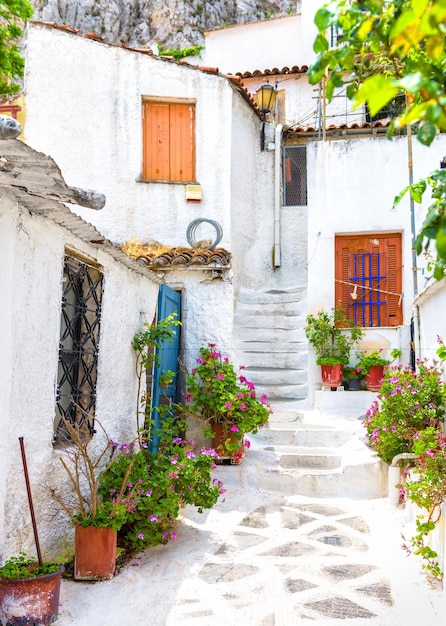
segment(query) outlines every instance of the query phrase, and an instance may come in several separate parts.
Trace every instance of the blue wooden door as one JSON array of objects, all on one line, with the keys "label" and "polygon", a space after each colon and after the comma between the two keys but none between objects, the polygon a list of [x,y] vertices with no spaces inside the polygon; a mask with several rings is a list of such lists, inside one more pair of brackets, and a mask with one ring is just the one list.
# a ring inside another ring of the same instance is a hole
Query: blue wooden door
[{"label": "blue wooden door", "polygon": [[[173,378],[167,385],[160,386],[160,377],[164,371],[169,370],[174,372],[178,372],[178,361],[180,345],[180,326],[176,326],[173,344],[165,340],[157,351],[160,358],[159,364],[155,366],[153,376],[152,401],[152,407],[167,406],[176,401],[177,385],[177,376]],[[181,295],[163,283],[159,289],[157,319],[160,320],[164,319],[173,313],[177,313],[177,320],[181,320]],[[152,428],[156,431],[161,424],[161,417],[156,407],[151,414],[153,423]],[[152,452],[156,451],[159,445],[159,436],[155,434],[151,439],[150,448]]]}]

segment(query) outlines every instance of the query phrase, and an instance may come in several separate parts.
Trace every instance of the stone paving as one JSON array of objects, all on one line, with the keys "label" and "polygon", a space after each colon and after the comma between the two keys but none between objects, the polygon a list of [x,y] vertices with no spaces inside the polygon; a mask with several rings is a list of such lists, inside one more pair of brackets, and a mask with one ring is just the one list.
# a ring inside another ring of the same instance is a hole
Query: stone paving
[{"label": "stone paving", "polygon": [[[429,587],[416,556],[408,557],[402,549],[401,531],[410,533],[411,527],[405,519],[405,512],[389,506],[386,498],[352,499],[345,497],[311,497],[289,492],[289,481],[283,481],[278,472],[275,490],[262,488],[262,479],[266,469],[259,437],[240,466],[220,466],[217,471],[228,491],[217,507],[200,515],[190,507],[184,510],[175,543],[145,551],[111,581],[89,584],[63,581],[59,626],[93,624],[97,626],[178,626],[293,626],[297,624],[373,626],[411,625],[433,626],[444,624],[445,606],[441,590]],[[350,493],[346,481],[345,496]]]}]

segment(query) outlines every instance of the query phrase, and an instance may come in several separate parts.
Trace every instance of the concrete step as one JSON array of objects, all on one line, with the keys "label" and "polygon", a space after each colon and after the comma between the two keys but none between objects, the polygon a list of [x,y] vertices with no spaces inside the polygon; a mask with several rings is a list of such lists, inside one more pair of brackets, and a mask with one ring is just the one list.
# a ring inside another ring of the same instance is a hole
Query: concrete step
[{"label": "concrete step", "polygon": [[306,370],[278,368],[276,369],[270,369],[266,367],[262,368],[258,367],[259,368],[245,368],[244,372],[247,379],[255,378],[257,385],[267,386],[272,385],[287,385],[306,384],[307,380],[307,375]]},{"label": "concrete step", "polygon": [[[290,493],[314,497],[330,497],[377,498],[386,497],[388,488],[387,467],[365,444],[361,438],[362,432],[362,425],[355,420],[350,422],[343,420],[341,424],[313,423],[307,424],[303,421],[296,419],[297,415],[290,411],[288,417],[291,421],[281,426],[269,424],[254,435],[249,435],[252,449],[263,468],[261,482],[264,487],[272,491],[281,490],[286,486]],[[285,420],[287,411],[278,416]],[[257,460],[257,471],[260,464]]]},{"label": "concrete step", "polygon": [[247,304],[280,303],[301,301],[306,298],[306,286],[305,286],[281,290],[258,290],[240,289],[237,296],[237,303]]},{"label": "concrete step", "polygon": [[234,329],[234,333],[233,336],[238,345],[242,345],[244,342],[269,341],[273,342],[276,344],[283,342],[302,343],[307,343],[306,337],[302,327],[295,327],[289,329],[277,328],[271,328],[265,329],[265,327],[242,327],[237,325]]},{"label": "concrete step", "polygon": [[234,325],[236,329],[245,328],[278,329],[291,330],[302,327],[303,323],[303,316],[291,315],[287,316],[283,315],[240,315],[234,314]]},{"label": "concrete step", "polygon": [[291,400],[296,399],[305,399],[308,395],[308,388],[306,383],[291,385],[262,385],[257,383],[255,383],[257,394],[266,394],[270,400],[285,399]]},{"label": "concrete step", "polygon": [[234,340],[234,344],[240,350],[251,353],[271,353],[280,354],[293,353],[297,351],[303,351],[307,352],[307,342],[291,341],[286,340],[282,342],[277,341],[272,334],[265,333],[261,334],[259,332],[259,341],[254,341]]},{"label": "concrete step", "polygon": [[251,371],[254,368],[264,368],[268,367],[272,370],[281,369],[302,370],[307,368],[307,353],[274,353],[268,354],[260,352],[251,352],[244,352],[239,354],[239,360],[244,359],[240,362],[244,363],[245,368]]},{"label": "concrete step", "polygon": [[238,300],[235,311],[235,315],[284,315],[289,316],[291,315],[298,316],[306,314],[307,307],[306,303],[293,301],[294,302],[283,302],[247,303],[240,303]]}]

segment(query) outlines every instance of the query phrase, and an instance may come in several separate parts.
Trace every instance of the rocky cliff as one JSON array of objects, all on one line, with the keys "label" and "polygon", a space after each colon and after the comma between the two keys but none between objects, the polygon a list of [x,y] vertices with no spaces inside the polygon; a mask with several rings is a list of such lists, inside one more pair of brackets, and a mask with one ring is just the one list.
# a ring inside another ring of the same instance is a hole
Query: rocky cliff
[{"label": "rocky cliff", "polygon": [[204,41],[204,31],[224,26],[255,21],[270,17],[294,13],[297,5],[296,0],[31,0],[34,7],[34,20],[65,24],[78,29],[84,33],[95,33],[102,36],[110,43],[122,42],[131,47],[148,47],[156,42],[162,49],[174,48],[180,49],[202,45]]}]

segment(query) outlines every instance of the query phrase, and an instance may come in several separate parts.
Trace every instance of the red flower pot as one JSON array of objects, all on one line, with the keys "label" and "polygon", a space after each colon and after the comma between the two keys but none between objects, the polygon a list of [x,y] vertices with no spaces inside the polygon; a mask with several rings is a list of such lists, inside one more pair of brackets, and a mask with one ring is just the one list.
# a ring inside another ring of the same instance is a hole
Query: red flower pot
[{"label": "red flower pot", "polygon": [[32,625],[36,624],[47,626],[55,622],[58,617],[61,576],[64,568],[62,567],[56,572],[32,578],[20,579],[0,579],[0,623],[12,626]]},{"label": "red flower pot", "polygon": [[75,565],[74,578],[78,580],[92,580],[111,579],[114,575],[116,560],[117,532],[109,527],[104,527],[89,526],[85,527],[79,526],[75,526]]},{"label": "red flower pot", "polygon": [[[214,448],[220,457],[216,462],[222,464],[238,464],[242,462],[244,454],[244,439],[238,440],[235,433],[230,430],[230,428],[225,428],[221,423],[212,423],[211,427],[213,434],[212,440]],[[236,440],[239,445],[236,449],[227,450],[226,444],[228,439],[233,444]]]},{"label": "red flower pot", "polygon": [[377,391],[380,389],[382,380],[384,375],[384,365],[372,365],[370,369],[365,378],[367,390],[372,391]]},{"label": "red flower pot", "polygon": [[337,364],[335,365],[321,365],[322,381],[323,386],[330,387],[338,387],[342,384],[344,364]]}]

